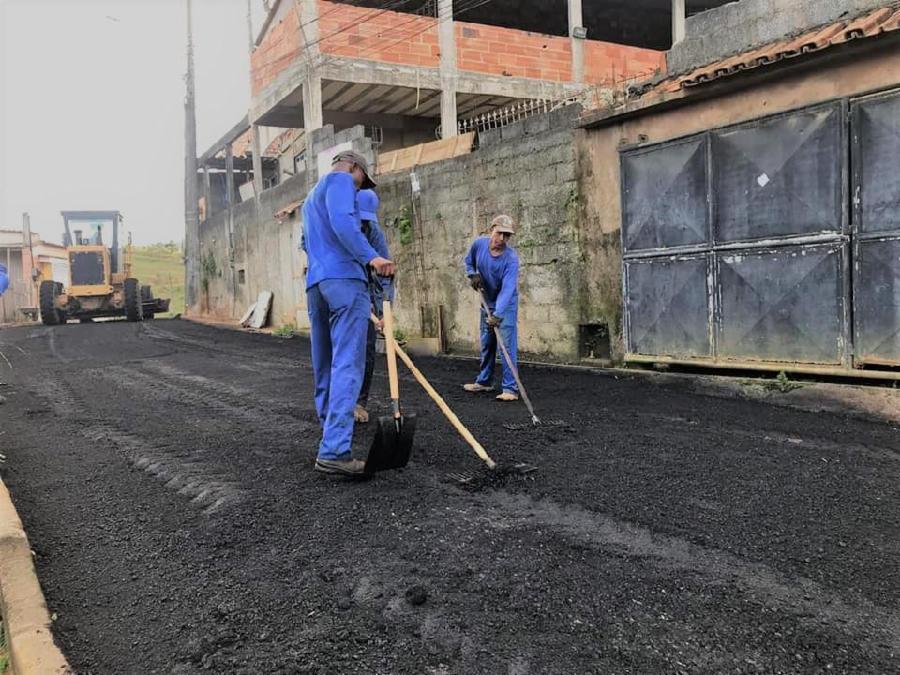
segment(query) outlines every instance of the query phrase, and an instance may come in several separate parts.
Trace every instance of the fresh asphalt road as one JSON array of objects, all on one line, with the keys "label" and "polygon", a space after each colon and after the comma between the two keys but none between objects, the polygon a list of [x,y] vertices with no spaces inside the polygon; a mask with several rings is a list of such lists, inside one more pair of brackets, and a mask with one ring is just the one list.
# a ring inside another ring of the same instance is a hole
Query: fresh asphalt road
[{"label": "fresh asphalt road", "polygon": [[[0,396],[0,452],[7,456],[2,471],[32,542],[57,641],[78,673],[382,673],[386,674],[781,673],[900,673],[900,430],[885,424],[691,393],[647,378],[526,367],[522,372],[541,417],[558,423],[532,429],[525,408],[467,394],[458,386],[474,377],[472,362],[421,358],[419,365],[497,461],[523,460],[539,467],[529,478],[490,476],[407,374],[401,384],[406,409],[419,415],[415,454],[409,468],[360,483],[325,477],[311,471],[319,433],[312,407],[308,342],[232,332],[175,320],[2,329],[0,337]],[[374,384],[375,410],[387,411],[387,388],[380,363]],[[373,429],[362,428],[355,442],[363,456]],[[447,476],[462,471],[475,476],[467,486]]]}]

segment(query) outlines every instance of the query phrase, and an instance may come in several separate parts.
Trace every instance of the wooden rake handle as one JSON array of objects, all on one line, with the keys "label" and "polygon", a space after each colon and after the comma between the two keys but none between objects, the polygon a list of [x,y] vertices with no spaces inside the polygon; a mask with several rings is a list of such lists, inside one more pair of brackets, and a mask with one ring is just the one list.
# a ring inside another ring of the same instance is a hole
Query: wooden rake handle
[{"label": "wooden rake handle", "polygon": [[[435,403],[451,424],[463,438],[472,448],[478,457],[485,462],[489,469],[494,469],[497,465],[469,430],[463,424],[457,416],[414,364],[410,357],[398,345],[394,345],[396,354],[410,370],[417,381]],[[377,324],[378,320],[373,314],[370,319]],[[387,322],[385,322],[385,332],[387,329]]]}]

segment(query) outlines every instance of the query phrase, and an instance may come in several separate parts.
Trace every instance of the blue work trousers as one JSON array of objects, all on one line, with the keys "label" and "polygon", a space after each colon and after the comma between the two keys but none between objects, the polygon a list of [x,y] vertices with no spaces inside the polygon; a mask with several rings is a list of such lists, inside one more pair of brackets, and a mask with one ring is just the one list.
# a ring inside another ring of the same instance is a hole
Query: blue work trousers
[{"label": "blue work trousers", "polygon": [[[480,322],[481,352],[480,372],[475,381],[479,384],[492,386],[496,361],[499,349],[494,331],[487,323],[487,313],[482,308]],[[500,326],[500,332],[514,365],[517,369],[517,311],[506,313]],[[502,390],[517,393],[518,389],[512,371],[501,353],[502,369]]]},{"label": "blue work trousers", "polygon": [[311,349],[315,386],[315,403],[323,434],[318,453],[319,459],[346,460],[351,459],[351,447],[354,424],[353,411],[363,382],[367,329],[369,323],[370,301],[367,285],[362,280],[342,279],[326,279],[307,290],[308,313],[310,321]]}]

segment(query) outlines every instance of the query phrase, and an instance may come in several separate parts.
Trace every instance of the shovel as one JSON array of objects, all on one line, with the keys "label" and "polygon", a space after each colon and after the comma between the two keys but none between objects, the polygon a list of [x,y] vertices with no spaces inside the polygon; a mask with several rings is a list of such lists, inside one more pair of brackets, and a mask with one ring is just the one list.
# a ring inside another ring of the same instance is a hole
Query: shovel
[{"label": "shovel", "polygon": [[[537,471],[537,467],[519,462],[500,464],[496,463],[488,454],[484,448],[464,425],[409,357],[400,347],[396,346],[396,353],[412,373],[414,377],[432,399],[447,419],[460,435],[470,446],[491,472],[502,475],[518,474],[527,475]],[[463,484],[472,484],[477,476],[470,473],[450,473],[449,477]],[[379,322],[374,313],[370,319],[375,323]]]},{"label": "shovel", "polygon": [[[523,401],[531,415],[533,426],[541,425],[541,420],[537,417],[520,377],[517,367],[513,362],[506,346],[503,340],[499,327],[495,326],[493,328],[496,339],[508,366],[513,375]],[[491,317],[492,313],[485,298],[483,291],[478,291],[484,311]]]},{"label": "shovel", "polygon": [[390,301],[386,300],[383,302],[384,332],[392,411],[392,415],[379,417],[376,422],[376,433],[365,464],[364,474],[370,475],[377,471],[391,470],[405,467],[410,459],[416,425],[416,418],[414,414],[402,415],[399,397],[399,386],[396,356],[397,348],[394,337],[393,316]]}]

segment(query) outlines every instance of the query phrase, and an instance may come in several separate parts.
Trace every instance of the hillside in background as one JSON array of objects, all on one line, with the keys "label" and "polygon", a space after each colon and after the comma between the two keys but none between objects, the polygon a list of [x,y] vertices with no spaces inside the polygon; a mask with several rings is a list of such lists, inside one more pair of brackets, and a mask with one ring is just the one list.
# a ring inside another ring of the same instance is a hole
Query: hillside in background
[{"label": "hillside in background", "polygon": [[184,306],[184,267],[181,249],[179,245],[171,243],[146,246],[134,246],[132,255],[133,275],[143,284],[151,284],[154,297],[171,298],[170,313],[159,316],[172,316],[183,312]]}]

